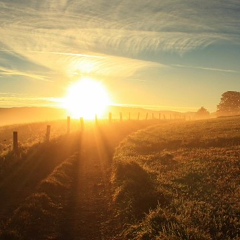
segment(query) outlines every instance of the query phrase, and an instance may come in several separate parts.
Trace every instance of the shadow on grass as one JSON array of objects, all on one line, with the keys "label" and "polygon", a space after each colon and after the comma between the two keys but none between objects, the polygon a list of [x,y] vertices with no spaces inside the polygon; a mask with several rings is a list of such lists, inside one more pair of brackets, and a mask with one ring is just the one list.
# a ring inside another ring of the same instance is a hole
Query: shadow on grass
[{"label": "shadow on grass", "polygon": [[115,189],[114,200],[121,210],[124,218],[131,220],[135,220],[139,219],[144,216],[144,214],[148,213],[150,209],[154,209],[158,205],[166,206],[169,201],[169,197],[158,191],[157,191],[155,182],[151,174],[141,167],[138,163],[131,161],[121,161],[116,163],[116,164],[112,179]]},{"label": "shadow on grass", "polygon": [[0,219],[1,223],[6,222],[13,212],[26,197],[33,193],[36,188],[40,182],[50,174],[54,169],[57,166],[61,163],[75,151],[79,145],[78,141],[79,135],[74,135],[64,136],[57,139],[46,144],[46,143],[36,145],[28,149],[22,150],[21,156],[17,159],[12,155],[10,153],[5,160],[5,171],[1,173],[0,192],[1,197],[0,200]]},{"label": "shadow on grass", "polygon": [[59,235],[62,218],[67,200],[69,196],[72,182],[72,173],[76,163],[77,155],[66,160],[53,171],[46,179],[41,182],[34,193],[24,200],[14,212],[5,225],[2,233],[0,233],[0,239],[9,240],[18,240],[33,239],[37,240],[48,239],[60,239],[60,235]]}]

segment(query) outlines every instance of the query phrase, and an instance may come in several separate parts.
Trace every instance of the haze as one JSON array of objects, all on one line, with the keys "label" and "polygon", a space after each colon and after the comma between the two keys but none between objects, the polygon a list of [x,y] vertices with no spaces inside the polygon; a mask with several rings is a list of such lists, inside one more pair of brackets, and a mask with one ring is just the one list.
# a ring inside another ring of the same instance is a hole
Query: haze
[{"label": "haze", "polygon": [[105,85],[112,99],[112,104],[125,106],[150,107],[157,110],[195,111],[203,106],[212,112],[216,110],[217,105],[223,92],[231,90],[240,91],[239,77],[240,47],[240,2],[236,0],[203,0],[199,1],[181,0],[114,1],[100,0],[94,1],[78,0],[57,0],[47,1],[21,0],[15,1],[0,0],[0,107],[23,107],[27,106],[50,107],[57,107],[71,85],[85,77],[89,77]]}]

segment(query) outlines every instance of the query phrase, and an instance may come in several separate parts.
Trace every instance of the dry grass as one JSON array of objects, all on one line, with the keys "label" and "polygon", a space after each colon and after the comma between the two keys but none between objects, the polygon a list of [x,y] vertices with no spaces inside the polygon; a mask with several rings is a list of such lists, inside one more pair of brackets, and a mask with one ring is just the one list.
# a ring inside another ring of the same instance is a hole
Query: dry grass
[{"label": "dry grass", "polygon": [[[111,194],[109,180],[111,172],[113,152],[119,141],[130,133],[149,125],[147,122],[103,123],[96,126],[87,126],[79,150],[79,134],[73,134],[54,139],[47,144],[42,143],[29,147],[23,148],[21,158],[17,159],[10,153],[1,158],[2,171],[0,175],[1,209],[1,222],[2,231],[0,239],[66,239],[67,235],[72,240],[81,234],[87,238],[89,229],[101,227],[101,231],[110,235],[105,239],[146,239],[150,240],[165,239],[222,239],[240,239],[240,208],[239,204],[240,190],[240,129],[239,118],[228,118],[194,122],[172,122],[150,123],[155,125],[134,133],[125,139],[115,151],[111,180],[114,192],[113,199],[115,204],[111,204],[111,215],[104,204],[109,201]],[[79,192],[78,187],[79,182],[89,198],[87,199]],[[99,239],[100,230],[91,233],[92,239]],[[80,150],[82,158],[74,156],[69,158],[73,153]],[[84,208],[89,210],[82,215],[78,212]],[[98,159],[101,167],[97,168],[94,159]],[[95,215],[104,210],[100,218]],[[106,185],[98,185],[102,180]],[[121,235],[116,232],[124,229]],[[99,193],[103,194],[100,201]],[[103,226],[112,230],[102,229]],[[96,218],[91,220],[92,215]],[[85,225],[79,223],[83,221]]]},{"label": "dry grass", "polygon": [[[36,144],[38,144],[44,142],[46,137],[46,131],[47,125],[51,125],[51,132],[50,137],[51,139],[55,139],[58,137],[67,133],[67,121],[65,120],[58,120],[60,121],[45,122],[31,123],[2,126],[0,128],[0,154],[1,156],[5,155],[10,151],[12,150],[12,145],[13,131],[17,131],[18,132],[19,144],[20,148],[28,148]],[[80,125],[79,121],[75,120],[71,120],[71,130],[74,131],[79,129]]]},{"label": "dry grass", "polygon": [[33,239],[39,240],[46,239],[59,239],[60,227],[63,220],[63,210],[70,193],[70,190],[73,179],[71,173],[76,164],[77,156],[73,156],[65,161],[59,166],[44,180],[40,183],[36,191],[27,198],[25,200],[14,212],[11,218],[7,222],[1,235],[0,234],[1,239],[16,239],[14,240]]},{"label": "dry grass", "polygon": [[[59,137],[52,140],[48,143],[39,143],[32,146],[21,148],[21,156],[17,158],[10,152],[1,157],[0,188],[1,197],[0,202],[1,207],[0,214],[0,239],[60,239],[73,238],[81,232],[82,236],[89,236],[87,230],[94,226],[102,231],[103,226],[107,226],[104,230],[107,234],[111,235],[113,231],[108,229],[109,218],[108,206],[102,205],[111,198],[111,190],[108,182],[110,178],[111,161],[114,150],[119,141],[131,132],[151,124],[151,122],[131,122],[117,123],[100,122],[97,126],[94,124],[86,124],[84,132],[76,132],[72,134]],[[90,209],[84,216],[75,211],[83,208]],[[88,221],[90,216],[97,214],[104,209],[104,213]],[[83,228],[78,223],[87,222],[88,226]],[[77,156],[69,158],[74,152],[78,152],[81,157]],[[79,190],[79,183],[81,188],[84,188],[84,197]],[[98,239],[100,230],[97,233],[90,233]],[[103,190],[103,183],[99,185],[99,181],[105,183],[107,189]],[[92,193],[92,187],[97,190]],[[89,198],[85,199],[86,194]],[[95,166],[99,164],[99,168]],[[79,167],[80,162],[82,167]]]},{"label": "dry grass", "polygon": [[[124,233],[125,239],[217,239],[240,239],[240,207],[239,203],[240,193],[240,125],[239,118],[214,119],[213,120],[160,125],[148,128],[131,135],[120,145],[115,154],[115,170],[113,176],[113,181],[115,188],[114,198],[119,205],[120,212],[131,226]],[[136,205],[140,201],[146,201],[150,204],[146,210],[146,202],[143,207]],[[135,178],[136,168],[139,174]],[[125,170],[123,171],[121,166],[125,166]],[[148,198],[155,201],[147,201]]]}]

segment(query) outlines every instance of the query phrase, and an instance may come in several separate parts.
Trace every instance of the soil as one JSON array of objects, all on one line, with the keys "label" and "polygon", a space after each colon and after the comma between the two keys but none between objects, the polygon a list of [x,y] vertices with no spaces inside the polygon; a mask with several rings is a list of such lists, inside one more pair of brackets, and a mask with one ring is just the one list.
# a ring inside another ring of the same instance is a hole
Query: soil
[{"label": "soil", "polygon": [[100,240],[121,240],[121,234],[124,229],[124,222],[122,222],[118,216],[116,208],[112,200],[113,192],[111,181],[113,158],[114,151],[122,139],[128,135],[130,131],[137,130],[141,126],[132,126],[132,128],[124,129],[109,129],[103,132],[101,128],[83,132],[81,138],[78,165],[75,170],[71,197],[70,197],[66,213],[63,220],[61,235],[63,239]]}]

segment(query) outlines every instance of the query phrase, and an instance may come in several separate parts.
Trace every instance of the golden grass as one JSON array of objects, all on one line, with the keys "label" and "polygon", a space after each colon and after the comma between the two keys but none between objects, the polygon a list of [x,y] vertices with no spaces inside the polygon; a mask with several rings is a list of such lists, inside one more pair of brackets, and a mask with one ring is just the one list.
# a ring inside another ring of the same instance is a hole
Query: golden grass
[{"label": "golden grass", "polygon": [[[114,198],[119,205],[121,214],[125,216],[131,226],[124,233],[125,239],[234,239],[240,239],[240,207],[239,203],[240,193],[240,118],[227,118],[203,121],[179,123],[163,124],[145,129],[130,136],[120,145],[115,154],[115,170],[113,174],[113,183],[115,187],[115,193]],[[146,203],[142,206],[136,203],[148,201],[148,207],[146,210]],[[136,168],[140,174],[135,178]],[[155,198],[152,202],[146,200]],[[123,165],[126,170],[121,170]],[[134,170],[133,165],[137,165]]]}]

